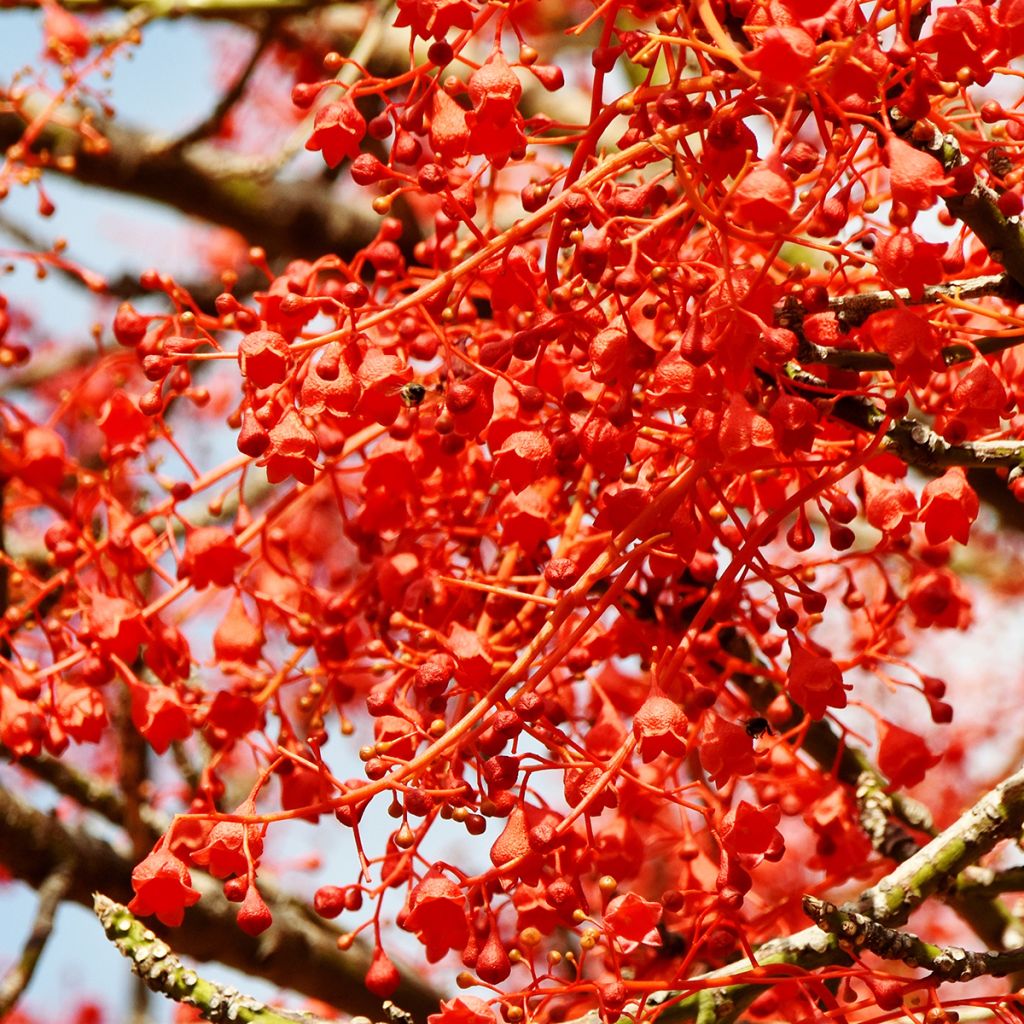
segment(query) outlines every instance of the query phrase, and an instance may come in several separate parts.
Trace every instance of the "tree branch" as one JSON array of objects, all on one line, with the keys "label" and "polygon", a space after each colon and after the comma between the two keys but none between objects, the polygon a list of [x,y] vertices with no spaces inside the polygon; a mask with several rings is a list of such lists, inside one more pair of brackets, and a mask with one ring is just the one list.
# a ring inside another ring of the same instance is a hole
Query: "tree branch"
[{"label": "tree branch", "polygon": [[107,936],[129,961],[132,969],[152,991],[162,994],[175,1001],[195,1007],[205,1019],[213,1022],[240,1021],[256,1024],[316,1024],[320,1019],[310,1014],[296,1014],[275,1010],[236,990],[204,979],[182,963],[165,942],[159,939],[123,906],[98,892],[94,897],[93,908]]},{"label": "tree branch", "polygon": [[[75,128],[84,112],[76,108],[62,107],[30,148],[44,156],[45,167],[85,184],[149,199],[175,208],[187,214],[236,229],[251,243],[261,245],[271,256],[316,258],[326,253],[336,253],[348,259],[375,237],[381,220],[366,204],[335,201],[321,181],[260,181],[250,176],[248,162],[220,151],[207,143],[197,143],[180,152],[146,132],[124,127],[97,115],[90,120],[94,130],[104,137],[105,145],[88,144]],[[19,145],[26,123],[20,115],[0,112],[0,150]],[[42,106],[41,97],[22,106],[26,116]],[[412,227],[407,225],[405,244],[412,248]]]},{"label": "tree branch", "polygon": [[[967,441],[953,445],[925,424],[907,416],[893,421],[885,434],[884,447],[898,455],[904,462],[929,471],[937,471],[954,466],[1018,470],[1024,462],[1024,441],[1014,440],[988,441]],[[827,401],[831,407],[831,415],[849,425],[874,434],[885,424],[886,414],[867,397],[858,395],[837,396],[823,380],[793,365],[788,372],[790,378],[811,401]]]},{"label": "tree branch", "polygon": [[[174,940],[179,952],[199,960],[216,960],[243,972],[260,976],[281,987],[291,989],[356,1014],[379,1015],[380,1002],[366,990],[362,982],[370,961],[370,953],[359,943],[343,954],[337,947],[338,930],[315,916],[301,901],[289,899],[261,881],[261,890],[274,917],[274,925],[264,935],[254,939],[239,930],[235,922],[235,907],[224,898],[219,884],[210,877],[195,871],[192,885],[202,893],[201,901],[189,910],[181,927],[174,930]],[[91,908],[94,892],[103,891],[119,902],[128,902],[133,896],[130,881],[133,862],[82,827],[68,826],[35,809],[0,786],[0,861],[15,877],[38,889],[71,853],[77,857],[66,898]],[[437,1009],[439,997],[412,971],[406,971],[395,999],[420,1021]]]},{"label": "tree branch", "polygon": [[926,967],[943,981],[967,981],[983,975],[1002,977],[1024,967],[1024,949],[995,952],[976,952],[957,947],[931,944],[912,934],[881,925],[866,916],[806,895],[803,900],[804,911],[820,928],[838,937],[841,947],[856,952],[865,949],[884,959],[900,961],[912,968]]},{"label": "tree branch", "polygon": [[[876,923],[889,926],[903,925],[913,910],[1004,839],[1018,835],[1024,825],[1024,765],[980,799],[952,825],[874,885],[865,890],[856,901],[842,906],[843,911],[859,914]],[[773,939],[756,949],[754,962],[744,958],[686,981],[687,996],[677,992],[660,993],[649,1001],[660,1006],[659,1020],[696,1019],[707,990],[714,987],[715,1004],[736,1013],[751,1002],[776,978],[769,969],[780,964],[809,971],[842,961],[846,956],[836,936],[814,926],[784,938]],[[587,1016],[572,1024],[585,1024]]]},{"label": "tree branch", "polygon": [[39,898],[36,916],[20,957],[0,983],[0,1019],[4,1019],[15,1006],[32,979],[39,960],[52,932],[55,914],[68,889],[72,872],[71,862],[65,862],[43,882],[38,891]]}]

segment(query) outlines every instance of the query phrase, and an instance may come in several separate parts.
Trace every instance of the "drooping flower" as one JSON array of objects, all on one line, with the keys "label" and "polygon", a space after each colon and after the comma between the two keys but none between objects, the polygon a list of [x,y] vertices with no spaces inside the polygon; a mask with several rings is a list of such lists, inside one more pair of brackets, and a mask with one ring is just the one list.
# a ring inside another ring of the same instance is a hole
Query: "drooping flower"
[{"label": "drooping flower", "polygon": [[869,523],[888,537],[897,538],[909,532],[911,524],[917,516],[917,503],[913,494],[901,480],[891,480],[874,473],[865,468],[861,471],[865,498],[865,513]]},{"label": "drooping flower", "polygon": [[131,718],[136,727],[158,754],[164,754],[173,741],[187,739],[192,733],[192,721],[190,713],[183,705],[175,690],[171,687],[159,684],[153,685],[138,684],[131,686]]},{"label": "drooping flower", "polygon": [[188,534],[183,555],[178,564],[177,579],[188,579],[195,590],[200,590],[211,584],[220,587],[230,587],[234,580],[235,570],[248,560],[248,556],[238,548],[234,535],[221,527],[208,526],[191,530]]},{"label": "drooping flower", "polygon": [[312,483],[316,472],[315,461],[319,448],[315,435],[307,428],[297,410],[290,407],[269,433],[269,444],[260,464],[266,467],[267,476],[269,483],[278,483],[291,476],[303,484]]},{"label": "drooping flower", "polygon": [[883,719],[879,727],[880,742],[878,760],[879,769],[888,779],[893,788],[913,787],[923,781],[928,771],[941,760],[941,755],[933,754],[920,736]]},{"label": "drooping flower", "polygon": [[261,330],[244,335],[239,345],[238,358],[242,373],[256,387],[262,389],[281,383],[287,375],[290,358],[290,350],[287,340],[277,331]]},{"label": "drooping flower", "polygon": [[227,612],[218,626],[213,639],[214,654],[218,662],[240,662],[252,665],[258,662],[265,639],[262,624],[250,616],[240,596],[236,595],[232,600]]},{"label": "drooping flower", "polygon": [[755,166],[740,182],[732,195],[732,208],[738,221],[746,224],[759,231],[781,231],[788,225],[795,193],[793,184],[780,168],[766,162]]},{"label": "drooping flower", "polygon": [[635,714],[633,722],[633,733],[639,745],[642,760],[646,763],[663,754],[679,758],[686,753],[689,722],[680,705],[662,693],[652,693]]},{"label": "drooping flower", "polygon": [[846,688],[840,669],[831,658],[815,652],[795,639],[790,639],[791,658],[788,676],[788,690],[790,695],[812,718],[819,719],[823,717],[827,708],[844,708],[847,704]]},{"label": "drooping flower", "polygon": [[469,926],[465,895],[456,883],[432,867],[410,893],[408,903],[409,911],[402,924],[403,928],[416,934],[425,947],[428,961],[434,963],[441,959],[449,950],[463,950],[469,937]]},{"label": "drooping flower", "polygon": [[657,927],[662,915],[663,909],[660,903],[647,901],[633,892],[616,897],[609,903],[604,915],[605,924],[613,935],[619,949],[624,953],[630,953],[642,945],[656,947],[663,945]]},{"label": "drooping flower", "polygon": [[920,516],[924,523],[927,540],[931,544],[939,544],[951,538],[962,544],[967,543],[972,525],[979,513],[979,498],[967,481],[964,469],[960,467],[951,467],[940,477],[929,482],[923,489]]},{"label": "drooping flower", "polygon": [[366,133],[366,122],[352,101],[348,98],[327,104],[317,111],[314,121],[314,130],[306,144],[306,150],[321,151],[328,166],[334,168],[345,158],[354,158],[360,154],[360,145]]},{"label": "drooping flower", "polygon": [[[234,821],[219,821],[213,826],[206,845],[192,853],[191,858],[196,865],[206,867],[216,878],[226,878],[233,875],[246,875],[263,854],[263,835],[266,830],[266,824],[246,824]],[[238,814],[252,813],[252,806],[243,804],[238,810]]]},{"label": "drooping flower", "polygon": [[513,491],[517,493],[549,473],[554,461],[551,442],[542,430],[535,429],[514,432],[507,437],[504,443],[495,453],[494,474],[497,479],[508,480]]},{"label": "drooping flower", "polygon": [[176,927],[182,923],[185,909],[199,901],[201,893],[192,887],[190,873],[185,863],[166,849],[158,846],[141,862],[133,869],[131,883],[136,895],[127,906],[132,913],[141,916],[156,915],[161,922],[170,927]]},{"label": "drooping flower", "polygon": [[139,646],[148,634],[140,608],[126,599],[94,592],[92,602],[85,615],[85,629],[107,655],[114,655],[129,663],[134,660]]},{"label": "drooping flower", "polygon": [[783,838],[777,827],[781,819],[781,810],[778,804],[756,807],[742,800],[727,813],[720,830],[723,846],[733,854],[742,858],[745,867],[749,869],[756,866],[762,860],[777,861],[783,856],[785,846]]},{"label": "drooping flower", "polygon": [[440,1012],[428,1016],[427,1020],[428,1024],[497,1024],[497,1020],[494,1014],[483,1000],[473,996],[462,996],[449,1000],[443,1000],[440,1004]]},{"label": "drooping flower", "polygon": [[468,29],[472,26],[477,7],[469,0],[396,0],[399,14],[394,23],[395,27],[412,27],[414,34],[424,39],[433,38],[441,41],[451,28]]},{"label": "drooping flower", "polygon": [[890,182],[893,200],[904,204],[912,211],[924,210],[934,205],[938,197],[949,192],[949,179],[945,174],[939,161],[933,156],[913,146],[894,135],[887,140],[884,151],[884,158],[890,171]]},{"label": "drooping flower", "polygon": [[701,764],[715,785],[721,787],[734,777],[750,774],[755,770],[756,764],[753,747],[753,739],[744,727],[732,722],[713,712],[706,715],[700,741],[697,749]]}]

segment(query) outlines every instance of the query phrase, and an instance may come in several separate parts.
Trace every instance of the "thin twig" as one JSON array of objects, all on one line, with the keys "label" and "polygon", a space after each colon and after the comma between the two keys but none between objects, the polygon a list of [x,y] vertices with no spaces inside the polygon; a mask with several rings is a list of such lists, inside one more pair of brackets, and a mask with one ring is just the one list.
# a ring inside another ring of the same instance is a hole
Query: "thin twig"
[{"label": "thin twig", "polygon": [[216,132],[226,116],[243,95],[251,77],[268,47],[275,37],[276,18],[267,18],[259,30],[257,40],[249,59],[238,75],[221,97],[211,112],[201,121],[170,144],[167,148],[167,152],[176,152]]},{"label": "thin twig", "polygon": [[37,910],[29,935],[22,949],[21,955],[0,983],[0,1020],[11,1012],[30,983],[40,958],[52,933],[55,915],[70,886],[73,869],[70,861],[65,861],[59,868],[49,875],[39,888]]}]

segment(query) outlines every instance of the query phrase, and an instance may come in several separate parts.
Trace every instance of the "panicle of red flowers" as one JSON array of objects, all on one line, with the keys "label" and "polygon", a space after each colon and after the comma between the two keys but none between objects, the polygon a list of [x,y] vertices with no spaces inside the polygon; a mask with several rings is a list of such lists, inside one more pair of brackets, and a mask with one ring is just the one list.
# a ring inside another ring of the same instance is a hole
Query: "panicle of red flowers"
[{"label": "panicle of red flowers", "polygon": [[[714,968],[801,919],[773,881],[783,872],[842,886],[874,869],[850,785],[795,754],[813,722],[839,730],[868,673],[890,682],[917,629],[964,629],[972,619],[970,590],[948,565],[953,543],[967,544],[981,509],[965,471],[952,463],[925,484],[907,471],[909,416],[930,416],[928,449],[952,460],[965,444],[1009,431],[1024,368],[1000,348],[1017,303],[995,295],[970,303],[928,289],[964,272],[993,273],[997,254],[933,239],[922,212],[997,190],[1004,220],[1020,199],[977,125],[1005,121],[1003,162],[1019,163],[1020,120],[999,108],[973,114],[974,94],[1024,49],[1018,5],[965,3],[936,11],[918,36],[895,14],[883,24],[854,2],[614,4],[566,16],[599,23],[601,43],[563,68],[543,38],[553,14],[459,0],[398,0],[392,25],[409,30],[409,70],[393,76],[331,56],[293,94],[309,115],[307,147],[341,175],[340,194],[380,217],[375,237],[357,250],[271,268],[261,250],[248,253],[267,285],[247,296],[229,282],[209,313],[155,270],[142,282],[167,300],[163,313],[119,307],[100,385],[76,378],[48,421],[4,406],[0,462],[6,498],[46,553],[12,577],[3,613],[0,742],[17,759],[105,741],[111,712],[125,692],[130,723],[157,755],[188,747],[205,760],[187,811],[133,872],[134,911],[175,927],[198,898],[192,868],[220,878],[244,932],[261,934],[273,917],[257,885],[269,816],[330,821],[358,853],[359,876],[317,889],[315,910],[375,936],[365,985],[388,998],[402,981],[379,927],[387,890],[404,894],[397,925],[418,939],[428,964],[451,958],[500,996],[509,978],[506,1011],[560,1014],[586,992],[617,1013],[630,994],[670,986],[696,962]],[[892,788],[916,786],[940,760],[933,744],[880,709],[877,764]],[[236,813],[217,811],[236,752],[257,764],[257,783]],[[470,996],[446,1001],[431,1024],[493,1024],[494,1008]],[[65,63],[85,55],[76,20],[47,10],[47,36]],[[444,864],[423,853],[438,835],[482,848],[476,864]],[[232,458],[206,469],[202,432],[184,418],[230,431]],[[386,835],[363,834],[362,815],[377,800],[396,821]],[[362,765],[359,778],[338,779],[322,751],[328,743]],[[941,725],[953,714],[934,686],[908,687]],[[567,75],[588,94],[580,114],[563,111]],[[208,388],[192,379],[205,366],[221,376]],[[882,291],[864,316],[851,300]],[[577,932],[579,954],[564,956],[566,931]],[[955,161],[934,139],[955,137]]]}]

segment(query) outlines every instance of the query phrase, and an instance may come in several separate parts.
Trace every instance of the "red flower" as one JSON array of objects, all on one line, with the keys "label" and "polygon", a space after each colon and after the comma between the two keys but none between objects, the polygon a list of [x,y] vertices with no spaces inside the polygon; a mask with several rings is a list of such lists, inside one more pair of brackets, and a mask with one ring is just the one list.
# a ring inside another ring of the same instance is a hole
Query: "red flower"
[{"label": "red flower", "polygon": [[633,722],[633,733],[639,745],[642,760],[646,763],[663,754],[674,757],[682,757],[687,751],[688,720],[682,709],[675,701],[660,693],[652,693],[635,714]]},{"label": "red flower", "polygon": [[356,157],[360,151],[360,145],[366,133],[366,122],[351,100],[345,99],[325,105],[317,111],[314,121],[314,130],[306,144],[306,150],[321,151],[329,167],[336,167],[343,159]]},{"label": "red flower", "polygon": [[701,765],[718,788],[724,785],[733,777],[751,774],[755,770],[756,764],[753,748],[753,739],[742,726],[728,721],[711,711],[706,717],[698,750]]},{"label": "red flower", "polygon": [[34,757],[39,755],[42,749],[42,745],[47,736],[47,725],[45,716],[35,702],[23,699],[10,689],[4,688],[0,702],[0,740],[4,746],[15,758],[29,756]]},{"label": "red flower", "polygon": [[738,470],[759,468],[774,463],[776,459],[774,431],[770,421],[758,413],[742,395],[734,394],[723,412],[718,436],[719,446],[730,468]]},{"label": "red flower", "polygon": [[20,459],[14,470],[20,479],[30,486],[40,489],[52,489],[58,487],[64,478],[66,451],[63,439],[53,430],[43,427],[31,427],[24,432]]},{"label": "red flower", "polygon": [[975,432],[983,432],[997,429],[1007,404],[1007,391],[986,360],[978,358],[953,390],[952,403],[956,411],[956,419]]},{"label": "red flower", "polygon": [[932,754],[921,737],[883,719],[879,726],[880,738],[878,761],[879,769],[888,779],[892,788],[912,787],[923,781],[929,769],[941,761],[941,755]]},{"label": "red flower", "polygon": [[794,186],[788,177],[777,168],[767,163],[757,165],[742,179],[732,195],[733,210],[738,221],[748,224],[758,231],[781,231],[787,227],[794,198]]},{"label": "red flower", "polygon": [[485,688],[492,676],[493,658],[486,644],[481,640],[476,631],[465,627],[459,623],[455,623],[450,630],[448,644],[455,661],[455,678],[460,685],[472,689]]},{"label": "red flower", "polygon": [[267,450],[259,464],[266,466],[267,478],[270,483],[278,483],[292,475],[301,483],[308,484],[313,482],[316,470],[315,459],[320,449],[314,435],[306,426],[297,410],[290,407],[270,432]]},{"label": "red flower", "polygon": [[304,412],[317,417],[326,410],[338,414],[351,412],[355,406],[360,394],[360,387],[348,366],[342,360],[335,366],[324,367],[324,360],[307,374],[299,394],[299,404]]},{"label": "red flower", "polygon": [[290,350],[287,340],[278,332],[266,330],[249,333],[243,337],[238,350],[238,358],[243,375],[251,381],[256,388],[264,389],[280,383],[286,378],[290,357]]},{"label": "red flower", "polygon": [[518,542],[524,550],[534,551],[539,543],[551,536],[550,497],[538,484],[532,484],[521,492],[508,494],[499,504],[497,517],[502,529],[502,543],[506,545]]},{"label": "red flower", "polygon": [[[211,831],[206,845],[192,853],[191,860],[197,865],[205,867],[217,878],[246,875],[258,861],[263,851],[263,836],[266,830],[266,824],[245,824],[233,821],[219,821]],[[243,815],[252,811],[252,807],[243,804],[236,813]]]},{"label": "red flower", "polygon": [[200,893],[191,887],[191,875],[185,863],[162,847],[157,847],[133,870],[131,882],[136,895],[128,905],[128,909],[133,913],[140,916],[155,914],[161,922],[170,927],[176,927],[182,923],[185,908],[194,905],[200,898]]},{"label": "red flower", "polygon": [[760,35],[758,48],[746,58],[746,64],[761,72],[760,83],[774,92],[801,83],[817,59],[816,45],[810,34],[798,25],[774,25]]},{"label": "red flower", "polygon": [[100,693],[91,686],[71,686],[64,684],[59,686],[56,713],[63,728],[70,737],[79,742],[98,743],[109,721]]},{"label": "red flower", "polygon": [[900,481],[887,479],[872,472],[865,468],[862,472],[865,512],[869,523],[888,537],[897,538],[909,533],[910,525],[917,516],[917,502],[912,492]]},{"label": "red flower", "polygon": [[464,996],[449,1000],[443,1000],[440,1004],[440,1013],[428,1015],[427,1024],[497,1024],[497,1020],[494,1014],[483,1000],[472,996]]},{"label": "red flower", "polygon": [[967,481],[964,469],[960,467],[951,467],[940,477],[929,482],[923,490],[920,517],[924,523],[927,540],[931,544],[939,544],[951,538],[962,544],[966,544],[969,538],[970,528],[979,514],[979,498]]},{"label": "red flower", "polygon": [[356,379],[361,390],[355,409],[357,414],[370,417],[382,425],[388,425],[394,422],[402,408],[401,387],[411,379],[412,369],[396,356],[388,355],[376,348],[369,348],[356,373]]},{"label": "red flower", "polygon": [[720,830],[723,845],[732,855],[742,858],[744,866],[750,870],[763,860],[778,861],[782,857],[785,847],[784,839],[777,829],[781,816],[781,810],[777,803],[758,808],[742,800],[727,813]]},{"label": "red flower", "polygon": [[662,915],[663,909],[660,903],[650,902],[631,892],[625,895],[616,897],[609,903],[604,915],[605,924],[614,937],[617,945],[622,953],[631,953],[641,945],[657,947],[663,943],[657,927]]},{"label": "red flower", "polygon": [[261,623],[250,617],[240,595],[235,595],[227,612],[218,626],[213,639],[214,654],[218,662],[240,662],[254,666],[259,660],[265,637]]},{"label": "red flower", "polygon": [[401,925],[405,929],[415,933],[426,949],[428,961],[433,963],[439,960],[450,950],[463,950],[469,938],[469,928],[465,896],[457,884],[432,867],[410,894],[408,902],[409,912]]},{"label": "red flower", "polygon": [[200,590],[212,583],[220,588],[232,586],[236,569],[248,560],[248,556],[238,548],[234,536],[220,527],[208,526],[189,531],[183,555],[178,564],[177,576],[179,580],[188,578],[195,589]]},{"label": "red flower", "polygon": [[469,146],[470,132],[466,122],[466,111],[451,97],[444,90],[438,89],[434,93],[430,131],[431,146],[435,154],[447,163],[451,163],[466,154]]},{"label": "red flower", "polygon": [[494,474],[496,478],[508,480],[512,490],[518,493],[542,477],[548,474],[553,464],[553,450],[549,439],[541,429],[514,432],[506,438],[504,443],[495,453]]},{"label": "red flower", "polygon": [[396,0],[399,14],[394,23],[395,27],[411,26],[415,34],[424,39],[433,38],[441,41],[451,28],[468,29],[472,26],[476,8],[469,0]]},{"label": "red flower", "polygon": [[919,628],[931,627],[965,629],[970,622],[971,610],[970,602],[958,578],[946,569],[931,569],[916,575],[907,591],[908,605]]},{"label": "red flower", "polygon": [[117,389],[104,405],[97,423],[105,438],[108,457],[114,459],[129,457],[138,454],[143,448],[149,433],[150,423],[130,397],[123,391]]},{"label": "red flower", "polygon": [[925,387],[933,373],[941,372],[946,368],[941,356],[941,342],[938,334],[925,317],[919,316],[909,308],[902,307],[873,314],[865,327],[873,346],[886,353],[893,360],[896,378],[907,377],[918,386]]},{"label": "red flower", "polygon": [[147,630],[139,608],[125,598],[113,597],[94,592],[91,604],[85,615],[85,630],[107,655],[114,655],[129,663],[135,659],[139,646],[147,636]]},{"label": "red flower", "polygon": [[216,694],[202,722],[202,726],[207,739],[216,747],[221,747],[259,727],[263,718],[263,710],[260,704],[247,695],[224,690]]},{"label": "red flower", "polygon": [[847,705],[846,688],[839,668],[831,658],[814,652],[794,639],[790,639],[791,657],[788,680],[788,690],[790,695],[812,718],[821,719],[828,707],[842,708]]},{"label": "red flower", "polygon": [[893,200],[904,204],[912,211],[924,210],[934,205],[938,196],[947,194],[949,190],[949,178],[945,175],[941,164],[936,158],[896,137],[890,137],[886,143],[884,157],[890,172],[890,182]]},{"label": "red flower", "polygon": [[164,754],[174,740],[186,740],[192,732],[192,721],[188,711],[181,703],[175,690],[165,685],[139,685],[131,685],[131,718],[136,727],[158,754]]},{"label": "red flower", "polygon": [[920,298],[925,286],[943,280],[943,270],[940,258],[947,248],[947,243],[929,243],[913,232],[901,231],[882,240],[874,251],[879,271],[891,286],[907,288],[913,298]]}]

